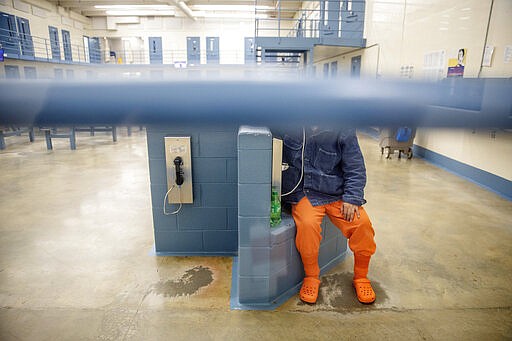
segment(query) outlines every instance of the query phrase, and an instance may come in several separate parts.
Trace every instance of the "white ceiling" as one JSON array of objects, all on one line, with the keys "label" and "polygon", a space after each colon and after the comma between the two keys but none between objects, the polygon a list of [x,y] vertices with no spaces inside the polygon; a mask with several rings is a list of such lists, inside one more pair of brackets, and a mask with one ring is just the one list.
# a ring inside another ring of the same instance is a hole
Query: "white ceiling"
[{"label": "white ceiling", "polygon": [[[245,17],[254,13],[255,0],[146,0],[46,0],[63,8],[77,12],[88,17],[123,15],[118,10],[128,10],[128,5],[139,6],[157,5],[160,6],[160,11],[164,10],[168,13],[162,15],[172,15],[173,11],[177,17],[200,15],[202,13],[225,15]],[[302,1],[290,0],[281,1],[277,0],[257,0],[258,13],[270,17],[277,17],[277,8],[281,5],[281,17],[286,18],[292,18],[302,5]],[[134,11],[138,11],[143,15],[159,16],[158,11],[152,10],[150,14],[141,12],[149,10],[149,7],[135,7],[130,10],[130,16],[136,15]],[[99,8],[96,6],[119,6],[121,5],[125,8],[118,8],[114,7],[110,8]],[[114,10],[118,13],[114,15],[106,12]],[[205,9],[200,6],[210,6]],[[161,6],[168,6],[165,9]]]}]

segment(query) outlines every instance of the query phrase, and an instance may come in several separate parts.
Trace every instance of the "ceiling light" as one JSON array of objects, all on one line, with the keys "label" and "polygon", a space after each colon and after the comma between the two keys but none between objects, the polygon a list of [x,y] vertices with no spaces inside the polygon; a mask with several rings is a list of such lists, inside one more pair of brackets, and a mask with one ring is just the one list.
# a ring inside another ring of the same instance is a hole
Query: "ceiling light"
[{"label": "ceiling light", "polygon": [[171,10],[107,10],[105,15],[112,16],[175,16],[175,11]]},{"label": "ceiling light", "polygon": [[166,5],[96,5],[94,6],[96,9],[115,10],[170,10],[174,9],[174,7]]},{"label": "ceiling light", "polygon": [[242,13],[209,13],[202,11],[197,11],[193,13],[198,17],[211,18],[226,18],[247,19],[264,19],[269,18],[267,14]]},{"label": "ceiling light", "polygon": [[194,5],[189,7],[197,10],[212,11],[233,11],[252,12],[256,10],[274,10],[274,8],[270,6],[256,6],[256,7],[252,5]]}]

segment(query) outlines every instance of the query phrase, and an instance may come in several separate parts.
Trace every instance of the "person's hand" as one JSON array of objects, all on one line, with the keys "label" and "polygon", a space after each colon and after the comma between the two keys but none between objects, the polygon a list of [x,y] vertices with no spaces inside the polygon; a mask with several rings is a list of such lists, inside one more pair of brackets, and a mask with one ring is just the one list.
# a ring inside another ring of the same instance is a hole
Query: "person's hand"
[{"label": "person's hand", "polygon": [[359,206],[344,202],[341,208],[341,213],[343,218],[347,221],[352,222],[354,218],[354,214],[360,219]]}]

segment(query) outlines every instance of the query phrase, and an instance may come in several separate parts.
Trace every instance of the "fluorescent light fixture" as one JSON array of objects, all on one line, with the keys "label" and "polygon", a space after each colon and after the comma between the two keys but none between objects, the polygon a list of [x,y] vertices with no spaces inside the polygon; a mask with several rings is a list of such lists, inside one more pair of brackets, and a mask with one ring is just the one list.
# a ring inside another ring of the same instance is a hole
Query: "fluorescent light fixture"
[{"label": "fluorescent light fixture", "polygon": [[115,10],[171,10],[175,8],[175,7],[167,5],[96,5],[94,6],[96,9]]},{"label": "fluorescent light fixture", "polygon": [[255,8],[257,10],[274,10],[274,7],[268,6],[256,6],[256,7],[252,5],[194,5],[190,7],[196,10],[207,11],[233,11],[250,12],[254,12]]},{"label": "fluorescent light fixture", "polygon": [[197,17],[212,18],[225,18],[246,19],[264,19],[268,18],[268,15],[264,14],[244,13],[216,13],[214,12],[210,13],[202,11],[194,11],[194,15]]},{"label": "fluorescent light fixture", "polygon": [[175,16],[175,11],[173,10],[107,10],[105,15],[112,16]]}]

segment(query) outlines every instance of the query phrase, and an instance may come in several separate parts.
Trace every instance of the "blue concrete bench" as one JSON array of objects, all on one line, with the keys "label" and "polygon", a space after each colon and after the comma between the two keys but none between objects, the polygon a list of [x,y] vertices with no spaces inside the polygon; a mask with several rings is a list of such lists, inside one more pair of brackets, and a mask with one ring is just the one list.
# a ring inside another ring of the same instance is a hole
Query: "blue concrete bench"
[{"label": "blue concrete bench", "polygon": [[[75,132],[90,132],[90,136],[94,136],[96,131],[97,132],[112,132],[113,142],[117,142],[117,130],[115,126],[105,126],[103,127],[91,126],[86,128],[80,127],[75,127]],[[131,130],[130,133],[131,135]]]},{"label": "blue concrete bench", "polygon": [[53,150],[53,146],[52,139],[57,138],[69,138],[70,140],[70,146],[71,150],[75,150],[76,148],[76,139],[75,128],[71,127],[68,132],[62,133],[63,132],[59,133],[58,132],[56,128],[49,128],[43,127],[39,129],[44,132],[45,136],[48,151],[49,150]]},{"label": "blue concrete bench", "polygon": [[[271,173],[272,151],[272,134],[268,128],[241,126],[238,133],[238,212],[239,246],[238,258],[235,258],[231,306],[236,309],[273,309],[297,293],[304,276],[302,263],[295,245],[296,228],[292,217],[283,212],[282,223],[277,227],[270,228]],[[324,219],[322,226],[322,240],[319,259],[322,274],[343,259],[347,251],[347,241],[339,231],[328,219]]]},{"label": "blue concrete bench", "polygon": [[53,146],[52,139],[57,138],[69,138],[70,142],[70,146],[71,150],[76,150],[76,132],[89,132],[91,136],[94,136],[95,132],[112,132],[113,142],[117,142],[117,131],[115,126],[111,126],[101,127],[91,126],[86,128],[82,127],[73,127],[75,126],[69,128],[69,130],[65,132],[58,132],[57,128],[49,128],[43,127],[39,130],[44,131],[48,151],[49,150],[53,150]]},{"label": "blue concrete bench", "polygon": [[30,142],[34,142],[34,134],[33,127],[11,127],[10,129],[4,130],[0,128],[0,150],[2,150],[6,148],[5,138],[8,137],[17,136],[21,136],[21,134],[28,133],[29,139]]}]

